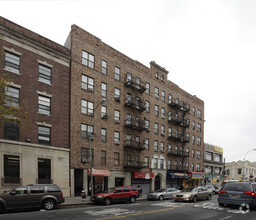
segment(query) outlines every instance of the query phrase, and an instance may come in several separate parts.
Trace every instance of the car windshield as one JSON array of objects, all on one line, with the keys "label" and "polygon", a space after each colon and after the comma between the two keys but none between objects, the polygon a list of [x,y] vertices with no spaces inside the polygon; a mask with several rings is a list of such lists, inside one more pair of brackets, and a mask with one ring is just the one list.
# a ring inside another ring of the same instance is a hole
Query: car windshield
[{"label": "car windshield", "polygon": [[105,190],[105,193],[109,193],[113,192],[115,188],[107,188],[109,189]]},{"label": "car windshield", "polygon": [[228,183],[224,185],[222,190],[229,191],[233,191],[248,192],[252,191],[252,188],[250,184],[236,183]]},{"label": "car windshield", "polygon": [[193,192],[197,191],[197,188],[185,188],[181,191],[184,192]]},{"label": "car windshield", "polygon": [[167,190],[165,189],[160,189],[156,191],[154,192],[163,192]]}]

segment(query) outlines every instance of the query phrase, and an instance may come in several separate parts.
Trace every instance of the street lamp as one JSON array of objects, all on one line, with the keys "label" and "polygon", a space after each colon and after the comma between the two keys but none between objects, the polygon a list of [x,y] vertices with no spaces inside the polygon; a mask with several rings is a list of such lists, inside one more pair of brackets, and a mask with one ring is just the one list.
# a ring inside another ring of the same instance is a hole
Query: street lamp
[{"label": "street lamp", "polygon": [[[92,132],[89,132],[89,144],[90,160],[90,182],[89,186],[91,190],[91,197],[93,194],[93,168],[92,153],[92,145],[91,147],[92,143],[91,144],[92,136]],[[94,113],[98,107],[100,105],[108,101],[106,100],[108,99],[103,98],[95,107],[93,110],[93,114],[90,120],[90,125],[89,123],[90,129],[91,131],[92,125],[92,121],[94,117]]]},{"label": "street lamp", "polygon": [[245,155],[243,161],[243,177],[242,178],[244,182],[245,176],[245,158],[248,153],[252,151],[256,151],[256,148],[253,149],[248,151]]}]

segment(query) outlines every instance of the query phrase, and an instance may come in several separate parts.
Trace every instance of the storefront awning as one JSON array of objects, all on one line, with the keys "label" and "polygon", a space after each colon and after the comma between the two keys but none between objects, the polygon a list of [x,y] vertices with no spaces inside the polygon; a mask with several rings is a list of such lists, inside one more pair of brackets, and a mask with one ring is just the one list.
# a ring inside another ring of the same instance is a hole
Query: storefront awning
[{"label": "storefront awning", "polygon": [[204,179],[204,172],[188,172],[189,177],[192,179]]},{"label": "storefront awning", "polygon": [[138,172],[133,172],[132,174],[132,178],[148,179],[154,178],[154,173],[150,173]]},{"label": "storefront awning", "polygon": [[180,179],[185,178],[189,178],[189,176],[187,174],[183,173],[179,173],[167,172],[166,176],[167,178]]},{"label": "storefront awning", "polygon": [[[95,176],[110,176],[111,175],[109,170],[103,170],[93,169],[92,175]],[[89,175],[87,176],[91,175],[90,169],[88,169],[87,175]]]}]

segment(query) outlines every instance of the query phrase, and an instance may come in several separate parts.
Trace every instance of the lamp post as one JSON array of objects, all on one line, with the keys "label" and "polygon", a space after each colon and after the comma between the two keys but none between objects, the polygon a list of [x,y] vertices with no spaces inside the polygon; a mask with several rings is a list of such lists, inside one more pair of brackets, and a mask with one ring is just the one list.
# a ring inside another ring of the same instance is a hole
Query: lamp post
[{"label": "lamp post", "polygon": [[89,145],[90,167],[90,182],[89,187],[91,190],[91,197],[93,194],[93,169],[92,152],[92,145],[91,147],[92,143],[91,144],[92,136],[92,121],[94,117],[94,113],[98,107],[100,105],[108,101],[106,100],[108,99],[103,98],[95,107],[93,110],[93,114],[90,120],[90,124],[89,124],[91,132],[89,132]]},{"label": "lamp post", "polygon": [[253,149],[248,151],[245,155],[243,161],[243,177],[242,178],[244,182],[245,176],[245,158],[248,153],[252,151],[256,151],[256,148]]}]

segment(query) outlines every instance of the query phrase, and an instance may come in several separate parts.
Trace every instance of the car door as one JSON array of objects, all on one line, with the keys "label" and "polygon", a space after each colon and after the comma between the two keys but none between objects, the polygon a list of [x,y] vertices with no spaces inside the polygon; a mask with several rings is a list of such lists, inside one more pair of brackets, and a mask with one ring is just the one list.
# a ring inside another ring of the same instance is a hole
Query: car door
[{"label": "car door", "polygon": [[202,188],[203,187],[198,187],[198,190],[197,195],[198,199],[201,199],[199,200],[204,199],[204,195],[205,193]]},{"label": "car door", "polygon": [[112,201],[119,202],[117,201],[122,201],[123,199],[123,192],[122,187],[119,187],[115,188],[115,189],[112,196]]},{"label": "car door", "polygon": [[170,189],[166,189],[165,194],[165,196],[164,197],[168,199],[172,198],[172,190]]},{"label": "car door", "polygon": [[30,203],[29,194],[28,196],[28,191],[27,187],[17,187],[10,191],[7,197],[6,196],[6,200],[8,208],[15,209],[20,208],[24,208],[29,207]]},{"label": "car door", "polygon": [[41,203],[41,199],[43,196],[45,191],[45,187],[41,186],[30,186],[30,196],[31,206],[34,207],[40,207]]}]

